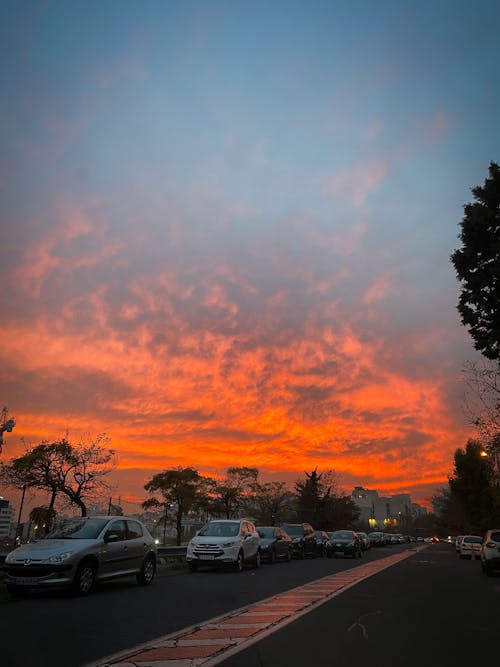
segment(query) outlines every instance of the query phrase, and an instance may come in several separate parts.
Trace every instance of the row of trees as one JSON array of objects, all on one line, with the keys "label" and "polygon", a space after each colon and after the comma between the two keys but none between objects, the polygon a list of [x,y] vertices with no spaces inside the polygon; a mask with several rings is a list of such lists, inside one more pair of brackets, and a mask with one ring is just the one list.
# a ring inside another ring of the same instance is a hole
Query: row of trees
[{"label": "row of trees", "polygon": [[500,525],[500,487],[497,468],[495,459],[485,450],[482,441],[470,439],[464,448],[457,449],[454,456],[454,472],[449,478],[447,487],[443,488],[433,499],[434,509],[437,516],[437,525],[450,534],[483,534],[487,529]]},{"label": "row of trees", "polygon": [[459,238],[462,244],[450,257],[461,287],[457,308],[463,325],[468,329],[475,347],[484,358],[480,361],[467,362],[463,370],[466,390],[464,406],[466,420],[477,429],[478,438],[469,440],[465,447],[457,449],[454,456],[454,470],[446,486],[433,499],[438,526],[451,533],[482,533],[487,529],[500,524],[500,166],[491,161],[488,175],[483,185],[472,188],[473,201],[464,205],[464,215],[461,221]]},{"label": "row of trees", "polygon": [[[221,480],[201,475],[194,467],[178,467],[155,474],[144,488],[151,495],[142,505],[144,510],[159,512],[165,530],[170,518],[175,520],[178,544],[182,535],[182,518],[189,514],[205,517],[233,518],[244,514],[252,516],[261,524],[274,524],[286,520],[311,522],[315,527],[328,530],[334,527],[351,525],[360,515],[353,501],[338,491],[332,472],[320,474],[316,470],[305,474],[305,479],[297,481],[293,492],[287,489],[285,482],[260,482],[258,469],[253,467],[229,467]],[[48,531],[56,515],[56,500],[62,499],[79,510],[82,516],[86,516],[89,503],[103,498],[109,487],[106,479],[115,464],[114,451],[106,447],[110,440],[103,433],[90,443],[71,444],[67,439],[51,442],[43,442],[27,450],[25,454],[0,465],[0,484],[24,491],[28,489],[48,493],[47,503],[32,510],[30,518]]]},{"label": "row of trees", "polygon": [[142,504],[145,510],[158,510],[162,512],[162,522],[166,527],[169,514],[174,513],[178,545],[182,541],[182,520],[185,515],[191,514],[196,516],[233,518],[245,515],[252,516],[259,525],[274,525],[281,522],[309,522],[317,529],[330,530],[334,528],[351,526],[359,517],[359,511],[352,499],[338,491],[332,472],[320,474],[315,470],[305,474],[305,479],[296,481],[294,492],[287,490],[285,482],[259,482],[259,469],[250,467],[229,467],[223,479],[218,480],[200,475],[193,467],[179,467],[156,474],[144,487],[152,496]]}]

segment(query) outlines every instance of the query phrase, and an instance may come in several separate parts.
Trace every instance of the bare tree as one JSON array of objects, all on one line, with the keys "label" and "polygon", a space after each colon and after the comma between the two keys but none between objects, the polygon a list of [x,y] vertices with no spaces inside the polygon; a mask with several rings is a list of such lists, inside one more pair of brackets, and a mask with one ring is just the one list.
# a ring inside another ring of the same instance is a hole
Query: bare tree
[{"label": "bare tree", "polygon": [[480,438],[485,443],[489,443],[500,434],[500,368],[497,362],[484,360],[480,362],[467,361],[463,371],[463,375],[466,387],[466,391],[464,399],[464,410],[467,421],[477,428]]}]

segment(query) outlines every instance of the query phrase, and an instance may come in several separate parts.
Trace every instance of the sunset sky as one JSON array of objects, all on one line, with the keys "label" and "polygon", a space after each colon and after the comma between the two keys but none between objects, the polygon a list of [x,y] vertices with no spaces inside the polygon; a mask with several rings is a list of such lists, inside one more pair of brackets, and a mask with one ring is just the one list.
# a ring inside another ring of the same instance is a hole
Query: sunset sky
[{"label": "sunset sky", "polygon": [[500,161],[500,4],[494,0],[245,2],[150,0],[4,2],[0,6],[1,149],[0,153],[1,401],[18,422],[6,439],[2,461],[23,453],[26,446],[66,436],[74,442],[106,431],[118,456],[112,492],[132,505],[147,497],[142,485],[157,471],[191,464],[204,474],[217,475],[233,465],[258,466],[262,480],[296,481],[305,470],[334,470],[346,491],[359,484],[386,493],[409,492],[415,502],[428,500],[452,470],[453,451],[473,435],[462,411],[464,362],[478,357],[455,309],[459,288],[449,256],[458,245],[459,224],[472,187],[485,181],[490,161]]}]

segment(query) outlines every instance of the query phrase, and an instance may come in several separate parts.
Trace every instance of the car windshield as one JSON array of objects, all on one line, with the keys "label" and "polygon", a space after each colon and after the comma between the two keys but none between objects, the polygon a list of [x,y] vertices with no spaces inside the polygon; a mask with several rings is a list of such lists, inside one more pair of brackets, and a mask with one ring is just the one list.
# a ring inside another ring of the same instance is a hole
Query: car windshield
[{"label": "car windshield", "polygon": [[464,538],[463,542],[466,543],[477,543],[481,544],[483,540],[482,539],[481,537],[475,536],[468,536]]},{"label": "car windshield", "polygon": [[205,525],[199,532],[199,536],[214,537],[233,537],[239,535],[240,526],[240,522],[219,522],[211,522]]},{"label": "car windshield", "polygon": [[335,531],[332,537],[335,541],[337,539],[341,540],[346,539],[353,539],[353,533],[348,531]]},{"label": "car windshield", "polygon": [[258,533],[261,538],[273,538],[274,536],[275,529],[271,527],[260,527],[257,529]]},{"label": "car windshield", "polygon": [[490,539],[493,541],[498,542],[500,542],[500,532],[493,532],[491,535]]},{"label": "car windshield", "polygon": [[109,519],[94,519],[83,519],[73,520],[68,522],[62,526],[54,529],[48,533],[45,539],[96,539],[103,529],[109,522]]},{"label": "car windshield", "polygon": [[283,526],[283,528],[289,535],[302,535],[304,534],[304,530],[302,526],[300,525],[287,524]]}]

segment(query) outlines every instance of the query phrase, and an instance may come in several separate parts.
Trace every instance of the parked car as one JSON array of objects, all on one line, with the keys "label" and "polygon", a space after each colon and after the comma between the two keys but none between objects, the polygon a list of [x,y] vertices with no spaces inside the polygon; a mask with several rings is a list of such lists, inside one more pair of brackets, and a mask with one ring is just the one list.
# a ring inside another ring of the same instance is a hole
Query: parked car
[{"label": "parked car", "polygon": [[340,555],[348,555],[354,558],[362,556],[362,542],[356,532],[351,530],[339,530],[332,533],[330,537],[330,544],[327,555],[335,558]]},{"label": "parked car", "polygon": [[232,520],[213,520],[204,525],[191,540],[188,544],[186,556],[187,563],[191,572],[195,572],[200,565],[208,565],[217,567],[226,566],[232,567],[237,571],[242,571],[245,564],[249,563],[259,568],[261,556],[259,535],[253,522],[247,519],[236,519]]},{"label": "parked car", "polygon": [[480,554],[482,569],[485,574],[491,577],[495,569],[500,569],[500,529],[491,529],[486,532],[482,545]]},{"label": "parked car", "polygon": [[371,546],[383,546],[385,543],[385,536],[383,532],[378,531],[374,531],[369,533],[368,536]]},{"label": "parked car", "polygon": [[79,595],[88,595],[96,582],[134,574],[139,584],[148,586],[153,580],[156,572],[157,554],[154,540],[144,525],[136,519],[122,516],[106,516],[102,517],[84,517],[73,519],[48,533],[46,537],[38,541],[20,546],[7,555],[4,566],[5,580],[9,592],[14,595],[28,589],[38,589],[63,586],[70,587]]},{"label": "parked car", "polygon": [[288,523],[281,526],[281,528],[292,538],[293,556],[302,559],[306,556],[315,557],[318,555],[316,536],[315,531],[309,523],[292,524]]},{"label": "parked car", "polygon": [[326,555],[329,542],[329,536],[327,532],[320,530],[315,531],[316,540],[317,554],[322,557]]},{"label": "parked car", "polygon": [[476,556],[480,557],[481,550],[481,546],[483,542],[483,538],[479,536],[473,535],[464,535],[460,541],[459,552],[459,556],[462,558],[472,558]]},{"label": "parked car", "polygon": [[363,550],[367,550],[370,549],[371,545],[368,535],[364,532],[356,531],[362,542],[363,547],[362,545]]},{"label": "parked car", "polygon": [[279,559],[290,561],[293,554],[292,539],[282,528],[274,526],[258,526],[257,529],[260,539],[260,547],[261,559],[266,560],[272,563]]}]

